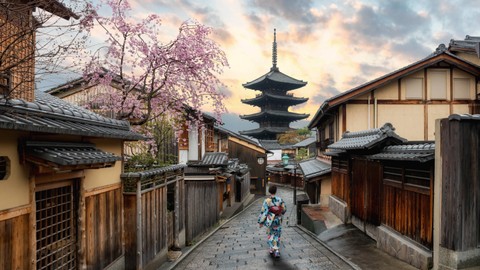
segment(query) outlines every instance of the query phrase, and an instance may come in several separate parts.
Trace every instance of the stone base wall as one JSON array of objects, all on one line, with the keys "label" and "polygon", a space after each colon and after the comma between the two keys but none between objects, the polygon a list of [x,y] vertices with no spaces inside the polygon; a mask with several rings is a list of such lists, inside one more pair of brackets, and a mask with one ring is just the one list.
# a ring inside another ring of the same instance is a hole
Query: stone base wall
[{"label": "stone base wall", "polygon": [[377,248],[384,251],[389,254],[403,261],[404,261],[417,268],[426,270],[432,267],[432,252],[426,248],[391,229],[382,225],[378,227]]},{"label": "stone base wall", "polygon": [[344,201],[333,195],[332,195],[330,196],[329,197],[329,207],[330,211],[334,214],[344,223],[349,223],[350,221],[347,205]]},{"label": "stone base wall", "polygon": [[357,217],[352,215],[351,217],[351,221],[353,225],[368,235],[368,236],[377,241],[378,237],[378,227],[369,223],[366,223]]},{"label": "stone base wall", "polygon": [[475,249],[466,251],[454,251],[443,247],[439,247],[439,262],[438,269],[440,270],[449,269],[447,270],[454,269],[466,269],[464,268],[476,269],[480,268],[480,248]]}]

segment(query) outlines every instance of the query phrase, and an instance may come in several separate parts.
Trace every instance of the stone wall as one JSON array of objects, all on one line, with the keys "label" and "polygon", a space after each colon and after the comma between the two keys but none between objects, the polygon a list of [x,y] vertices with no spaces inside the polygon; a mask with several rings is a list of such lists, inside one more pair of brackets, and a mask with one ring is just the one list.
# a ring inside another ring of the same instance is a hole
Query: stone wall
[{"label": "stone wall", "polygon": [[418,268],[424,270],[428,269],[432,266],[433,262],[432,257],[432,252],[426,248],[418,244],[395,231],[383,225],[378,227],[377,248],[384,251],[389,254]]},{"label": "stone wall", "polygon": [[329,197],[329,207],[332,213],[336,215],[343,223],[348,223],[350,222],[347,205],[345,202],[333,195],[332,195],[330,196]]}]

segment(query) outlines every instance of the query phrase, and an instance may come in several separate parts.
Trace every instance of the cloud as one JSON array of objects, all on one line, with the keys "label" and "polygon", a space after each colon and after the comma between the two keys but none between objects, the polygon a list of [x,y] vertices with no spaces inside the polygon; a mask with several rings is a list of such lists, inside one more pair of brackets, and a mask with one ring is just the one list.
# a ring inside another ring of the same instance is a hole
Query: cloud
[{"label": "cloud", "polygon": [[415,32],[420,33],[428,29],[429,22],[429,18],[411,8],[406,1],[400,0],[394,0],[392,1],[381,1],[379,6],[361,5],[355,12],[353,19],[345,21],[345,27],[351,31],[358,38],[372,41],[381,39],[390,38],[398,39],[398,38]]},{"label": "cloud", "polygon": [[322,78],[320,83],[313,83],[313,89],[318,89],[318,92],[312,95],[312,102],[318,104],[319,107],[326,99],[327,99],[334,96],[339,94],[340,92],[335,86],[335,82],[334,77],[330,74],[325,74],[325,78]]},{"label": "cloud", "polygon": [[262,12],[266,12],[276,17],[280,17],[288,20],[292,22],[298,22],[304,24],[312,24],[317,23],[318,19],[312,11],[312,0],[299,0],[295,1],[287,0],[251,0],[250,4],[252,7],[260,9]]}]

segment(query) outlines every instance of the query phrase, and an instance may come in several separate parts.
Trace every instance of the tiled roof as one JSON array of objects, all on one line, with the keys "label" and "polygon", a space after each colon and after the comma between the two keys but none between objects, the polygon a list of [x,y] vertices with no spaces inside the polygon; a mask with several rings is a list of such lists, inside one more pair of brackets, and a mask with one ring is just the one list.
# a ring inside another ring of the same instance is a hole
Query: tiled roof
[{"label": "tiled roof", "polygon": [[265,149],[270,150],[279,150],[291,147],[291,145],[283,145],[279,144],[278,140],[259,140],[259,142]]},{"label": "tiled roof", "polygon": [[314,137],[310,137],[306,139],[293,145],[294,148],[305,147],[306,147],[312,144],[316,143],[316,138]]},{"label": "tiled roof", "polygon": [[6,100],[0,96],[0,128],[27,131],[47,133],[76,135],[109,138],[116,138],[128,140],[137,140],[144,139],[143,136],[130,130],[130,126],[128,122],[104,117],[83,108],[74,105],[45,93],[38,91],[35,94],[35,102],[28,102],[23,100],[15,99]]},{"label": "tiled roof", "polygon": [[369,156],[369,158],[379,160],[415,161],[424,162],[435,159],[435,144],[432,142],[426,142],[424,143],[417,143],[407,144],[388,146],[382,149],[379,153]]},{"label": "tiled roof", "polygon": [[214,128],[221,132],[225,133],[231,136],[239,139],[250,143],[263,148],[258,142],[259,141],[253,140],[247,137],[237,133],[221,127],[218,126],[214,127]]},{"label": "tiled roof", "polygon": [[252,120],[264,117],[272,117],[272,116],[276,117],[280,117],[285,119],[300,120],[308,117],[310,115],[308,114],[302,114],[285,111],[273,110],[267,110],[256,113],[247,115],[240,115],[240,118],[243,119],[248,120]]},{"label": "tiled roof", "polygon": [[464,40],[459,40],[451,39],[448,48],[449,51],[456,52],[466,52],[475,53],[479,58],[480,56],[480,37],[467,35]]},{"label": "tiled roof", "polygon": [[242,103],[249,104],[253,105],[260,104],[266,100],[270,102],[280,102],[292,105],[295,105],[300,104],[305,102],[309,99],[307,98],[299,97],[295,97],[288,95],[277,95],[269,93],[264,93],[260,95],[258,95],[254,98],[248,99],[241,99]]},{"label": "tiled roof", "polygon": [[288,127],[263,127],[261,128],[254,129],[250,130],[240,131],[240,134],[244,135],[251,136],[266,134],[276,134],[283,133],[292,129]]},{"label": "tiled roof", "polygon": [[142,179],[147,178],[167,172],[171,171],[175,171],[179,169],[185,168],[188,165],[182,164],[177,164],[175,165],[174,165],[158,168],[143,171],[137,172],[133,172],[123,173],[121,174],[121,178],[138,178]]},{"label": "tiled roof", "polygon": [[221,152],[209,152],[205,153],[201,161],[195,165],[206,166],[216,166],[220,165],[223,166],[227,166],[228,164],[228,157],[227,153]]},{"label": "tiled roof", "polygon": [[349,90],[343,92],[324,101],[315,114],[307,127],[312,128],[316,126],[322,118],[326,116],[331,109],[344,103],[349,100],[379,88],[381,86],[391,82],[391,81],[405,76],[413,72],[435,64],[442,61],[449,62],[477,76],[480,71],[480,66],[479,66],[464,59],[447,50],[444,44],[440,44],[437,49],[433,53],[422,59],[394,71],[386,74],[373,80],[369,81]]},{"label": "tiled roof", "polygon": [[479,121],[480,119],[480,114],[473,114],[475,115],[467,114],[451,114],[448,119],[451,120],[455,120],[459,121],[466,120],[475,121]]},{"label": "tiled roof", "polygon": [[111,153],[105,152],[95,148],[95,145],[88,143],[76,143],[54,142],[35,142],[31,141],[25,143],[25,153],[30,156],[37,158],[60,165],[66,166],[69,165],[86,165],[106,163],[113,163],[122,158]]},{"label": "tiled roof", "polygon": [[305,160],[298,163],[299,166],[302,171],[305,178],[307,180],[330,173],[331,171],[331,164],[324,162],[314,158],[314,159]]},{"label": "tiled roof", "polygon": [[299,88],[304,86],[308,83],[289,76],[281,72],[280,72],[278,68],[272,68],[269,72],[250,82],[243,84],[243,87],[250,89],[259,90],[269,89],[269,88],[285,90],[291,90]]},{"label": "tiled roof", "polygon": [[379,128],[361,131],[355,132],[347,132],[343,134],[342,139],[328,146],[328,149],[345,150],[352,150],[369,149],[373,147],[386,140],[392,141],[395,145],[406,141],[405,139],[400,137],[394,131],[394,127],[390,123],[386,123],[383,127]]}]

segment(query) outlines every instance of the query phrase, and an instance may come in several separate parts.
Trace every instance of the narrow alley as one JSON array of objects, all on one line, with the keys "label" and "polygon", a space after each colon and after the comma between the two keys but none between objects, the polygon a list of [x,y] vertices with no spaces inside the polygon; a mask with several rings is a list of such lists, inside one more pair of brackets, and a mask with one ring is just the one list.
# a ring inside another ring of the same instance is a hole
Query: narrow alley
[{"label": "narrow alley", "polygon": [[171,265],[169,269],[355,269],[354,265],[350,264],[328,249],[316,239],[295,226],[296,218],[296,209],[293,203],[292,190],[279,187],[277,195],[284,199],[287,204],[287,212],[284,220],[281,247],[281,258],[277,259],[272,258],[267,252],[266,233],[264,228],[258,228],[257,219],[263,198],[258,199],[242,212],[223,225],[214,233],[197,246],[175,265]]}]

